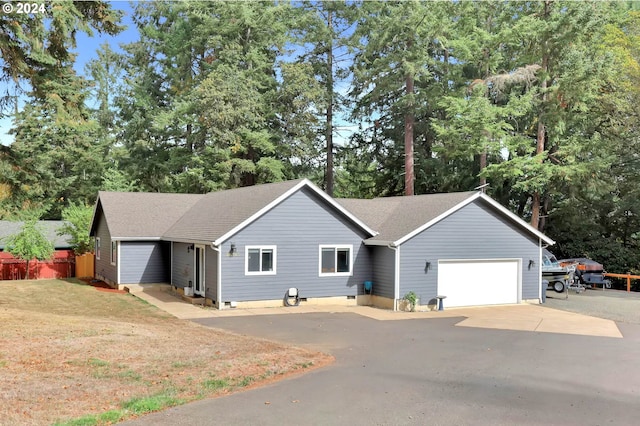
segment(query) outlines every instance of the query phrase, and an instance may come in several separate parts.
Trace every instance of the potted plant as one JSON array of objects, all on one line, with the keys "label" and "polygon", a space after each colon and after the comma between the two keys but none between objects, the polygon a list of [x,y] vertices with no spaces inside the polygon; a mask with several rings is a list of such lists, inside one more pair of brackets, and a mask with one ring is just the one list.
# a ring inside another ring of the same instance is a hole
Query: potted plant
[{"label": "potted plant", "polygon": [[414,312],[419,299],[416,293],[412,291],[409,291],[408,293],[404,295],[403,300],[404,300],[409,311]]}]

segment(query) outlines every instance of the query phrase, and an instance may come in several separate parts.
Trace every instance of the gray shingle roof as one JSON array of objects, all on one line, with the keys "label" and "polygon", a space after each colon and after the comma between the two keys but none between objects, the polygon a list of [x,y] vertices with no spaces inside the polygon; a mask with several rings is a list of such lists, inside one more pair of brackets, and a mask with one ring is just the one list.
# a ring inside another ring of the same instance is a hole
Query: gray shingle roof
[{"label": "gray shingle roof", "polygon": [[[69,242],[72,236],[66,235],[59,236],[57,233],[58,229],[64,224],[64,221],[38,221],[38,225],[49,241],[53,242],[55,249],[68,249],[72,246]],[[20,221],[4,221],[0,221],[0,250],[4,250],[6,243],[5,239],[10,236],[19,233],[24,223]]]},{"label": "gray shingle roof", "polygon": [[[198,201],[206,195],[200,194],[152,193],[128,192],[108,192],[100,191],[98,197],[98,203],[102,206],[111,236],[115,239],[159,239],[183,215]],[[97,223],[94,216],[93,226],[95,227]],[[96,230],[92,229],[92,236]]]},{"label": "gray shingle roof", "polygon": [[213,242],[241,224],[300,183],[303,179],[258,185],[209,193],[204,196],[169,229],[164,233],[164,238]]},{"label": "gray shingle roof", "polygon": [[336,199],[340,204],[370,227],[379,232],[376,236],[372,237],[368,241],[396,242],[469,198],[477,194],[475,191],[467,192],[432,194],[370,199]]}]

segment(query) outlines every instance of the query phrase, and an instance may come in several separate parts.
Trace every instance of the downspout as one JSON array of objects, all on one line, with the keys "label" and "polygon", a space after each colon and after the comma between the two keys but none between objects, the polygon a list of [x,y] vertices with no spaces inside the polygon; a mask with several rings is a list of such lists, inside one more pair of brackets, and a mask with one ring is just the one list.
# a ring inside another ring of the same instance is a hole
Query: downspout
[{"label": "downspout", "polygon": [[391,249],[395,252],[394,267],[394,306],[393,310],[398,312],[398,304],[400,289],[400,272],[399,268],[400,264],[400,247],[393,245],[391,242],[387,247]]},{"label": "downspout", "polygon": [[540,291],[539,298],[541,304],[543,301],[543,292],[546,292],[546,288],[543,288],[543,278],[542,274],[543,258],[543,250],[550,246],[547,244],[543,244],[543,242],[541,238],[539,238],[539,248],[540,246],[539,253],[538,269],[539,283],[539,287]]},{"label": "downspout", "polygon": [[539,238],[539,257],[537,265],[538,270],[539,292],[539,300],[541,304],[543,301],[543,294],[542,296],[543,289],[541,267],[542,269],[542,249],[543,251],[542,244],[542,240],[543,239]]},{"label": "downspout", "polygon": [[116,241],[116,276],[118,288],[120,288],[121,280],[121,264],[120,259],[121,249],[120,240]]},{"label": "downspout", "polygon": [[214,245],[212,241],[211,247],[217,254],[217,279],[216,294],[218,309],[223,309],[223,305],[221,299],[222,294],[221,271],[221,251],[220,247]]}]

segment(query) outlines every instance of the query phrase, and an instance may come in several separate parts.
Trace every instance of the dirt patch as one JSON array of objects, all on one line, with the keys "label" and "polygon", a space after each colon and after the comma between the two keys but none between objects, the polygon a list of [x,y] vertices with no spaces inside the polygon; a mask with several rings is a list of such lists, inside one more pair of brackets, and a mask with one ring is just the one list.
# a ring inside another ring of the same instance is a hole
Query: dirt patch
[{"label": "dirt patch", "polygon": [[0,281],[0,323],[0,417],[3,425],[39,425],[120,408],[124,401],[165,392],[187,401],[229,393],[303,372],[332,362],[332,356],[274,342],[242,336],[176,319],[131,295],[99,291],[78,281]]},{"label": "dirt patch", "polygon": [[129,292],[126,290],[121,290],[113,288],[112,286],[105,282],[100,280],[88,278],[78,278],[79,281],[95,288],[96,290],[106,292],[123,294]]}]

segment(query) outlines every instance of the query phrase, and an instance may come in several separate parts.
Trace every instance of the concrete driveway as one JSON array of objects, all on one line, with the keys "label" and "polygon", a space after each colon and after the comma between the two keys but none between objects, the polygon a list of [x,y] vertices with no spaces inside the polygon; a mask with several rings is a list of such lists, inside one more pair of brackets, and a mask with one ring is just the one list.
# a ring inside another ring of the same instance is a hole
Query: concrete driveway
[{"label": "concrete driveway", "polygon": [[284,315],[227,316],[194,320],[204,325],[321,350],[333,354],[337,360],[331,366],[260,388],[215,399],[201,401],[147,416],[124,424],[135,425],[448,425],[565,425],[636,424],[640,416],[640,325],[619,324],[624,338],[590,336],[558,333],[456,326],[464,317],[431,317],[384,321],[352,313],[322,312]]}]

